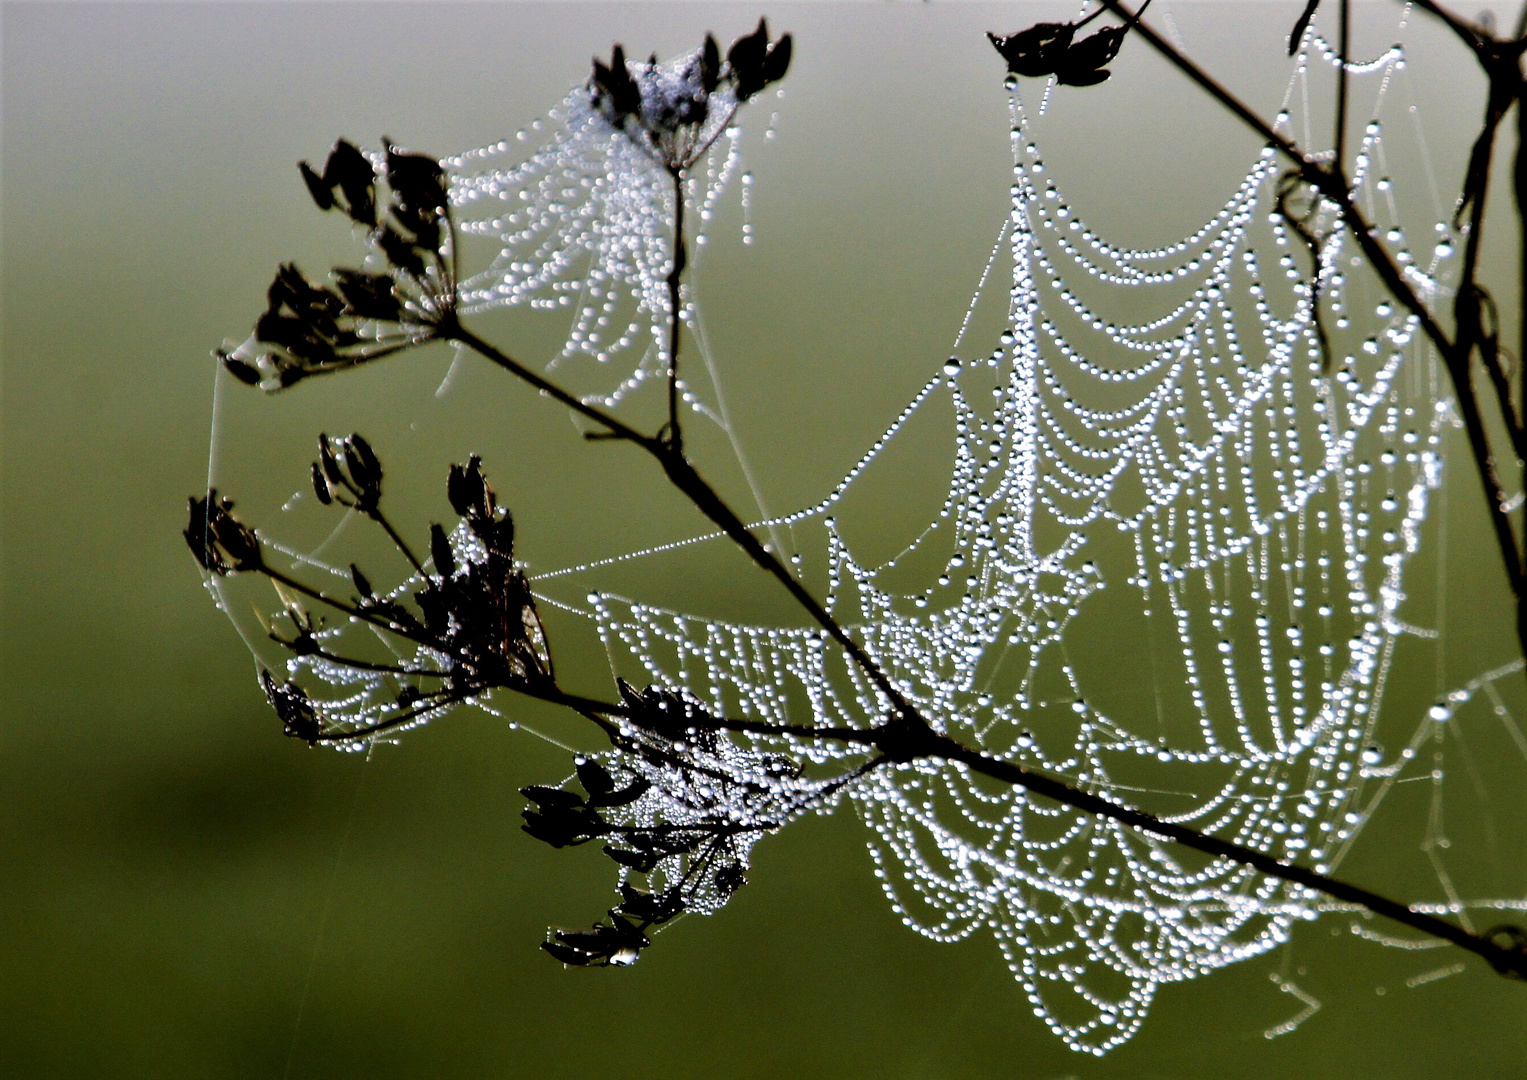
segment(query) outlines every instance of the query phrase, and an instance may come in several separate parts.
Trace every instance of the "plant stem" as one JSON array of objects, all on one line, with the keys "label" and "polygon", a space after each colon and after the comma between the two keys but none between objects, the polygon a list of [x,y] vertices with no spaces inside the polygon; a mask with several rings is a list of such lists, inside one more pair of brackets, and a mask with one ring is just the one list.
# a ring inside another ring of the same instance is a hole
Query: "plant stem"
[{"label": "plant stem", "polygon": [[373,507],[363,512],[381,527],[416,573],[427,580],[428,578],[419,559],[415,556],[412,550],[382,513],[379,507]]},{"label": "plant stem", "polygon": [[1349,74],[1347,70],[1350,40],[1350,0],[1340,0],[1336,109],[1334,145],[1335,151],[1334,165],[1337,171],[1344,171],[1348,101]]},{"label": "plant stem", "polygon": [[982,774],[1150,834],[1156,835],[1212,856],[1231,859],[1266,874],[1357,905],[1433,937],[1440,938],[1485,958],[1499,973],[1515,979],[1527,979],[1527,953],[1495,944],[1490,935],[1474,934],[1446,920],[1421,912],[1365,889],[1175,823],[1165,822],[1143,812],[1120,806],[1056,780],[1030,772],[1013,763],[983,755],[945,737],[934,737],[946,746],[943,756]]},{"label": "plant stem", "polygon": [[468,330],[453,318],[448,325],[441,328],[441,336],[468,347],[576,413],[600,425],[608,431],[609,436],[634,443],[653,452],[660,446],[658,440],[642,434],[603,410],[587,404],[531,370]]},{"label": "plant stem", "polygon": [[742,521],[699,474],[679,449],[665,447],[655,453],[671,482],[757,564],[777,579],[808,614],[847,652],[887,699],[898,714],[923,722],[913,707],[876,663],[824,607],[795,577],[778,557],[750,532]]},{"label": "plant stem", "polygon": [[398,636],[422,645],[430,646],[434,644],[430,638],[390,620],[334,598],[264,564],[258,571],[284,586],[336,610],[358,621],[364,622]]},{"label": "plant stem", "polygon": [[[1527,428],[1527,82],[1517,90],[1516,111],[1518,144],[1514,164],[1514,192],[1519,222],[1518,240],[1519,302],[1518,308],[1519,328],[1516,361],[1517,396],[1516,411],[1519,424]],[[1518,479],[1521,502],[1523,546],[1527,548],[1527,463],[1523,463]],[[1527,22],[1527,5],[1524,5],[1518,36]],[[1519,612],[1519,623],[1524,617]]]},{"label": "plant stem", "polygon": [[[1489,933],[1477,935],[1457,925],[1329,875],[1277,859],[1271,855],[1114,802],[1012,762],[986,755],[925,727],[920,730],[888,725],[873,729],[809,728],[723,718],[714,720],[718,729],[761,735],[814,737],[878,748],[884,756],[863,764],[844,780],[855,779],[880,764],[923,759],[956,763],[977,773],[1093,815],[1162,838],[1216,858],[1222,858],[1252,868],[1258,872],[1358,906],[1427,935],[1444,940],[1481,956],[1504,976],[1527,980],[1527,953],[1497,944]],[[628,715],[629,708],[554,691],[521,691],[541,700],[570,705],[587,714]]]},{"label": "plant stem", "polygon": [[669,301],[668,350],[668,444],[676,451],[682,451],[682,440],[678,409],[678,363],[681,317],[681,299],[682,279],[687,263],[687,243],[685,235],[685,199],[683,170],[672,167],[669,171],[673,189],[674,207],[672,265],[666,281]]}]

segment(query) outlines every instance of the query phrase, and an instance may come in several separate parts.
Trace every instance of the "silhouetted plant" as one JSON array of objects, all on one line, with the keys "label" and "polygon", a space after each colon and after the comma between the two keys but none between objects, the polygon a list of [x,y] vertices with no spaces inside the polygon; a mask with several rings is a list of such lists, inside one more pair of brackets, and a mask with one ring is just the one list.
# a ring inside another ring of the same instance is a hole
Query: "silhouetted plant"
[{"label": "silhouetted plant", "polygon": [[[461,321],[457,239],[448,177],[438,161],[387,143],[374,155],[337,141],[321,172],[302,162],[300,173],[319,209],[340,211],[365,232],[367,268],[333,270],[329,284],[311,282],[290,264],[279,268],[251,340],[220,357],[233,377],[273,392],[435,341],[453,341],[542,391],[592,425],[587,437],[629,442],[647,453],[682,494],[792,596],[817,627],[817,645],[834,644],[880,702],[880,716],[868,727],[793,724],[722,715],[673,686],[634,687],[618,678],[604,700],[574,694],[559,683],[545,626],[514,550],[514,525],[474,458],[450,468],[445,491],[458,522],[428,525],[428,544],[416,553],[383,509],[383,466],[365,438],[321,436],[310,479],[318,502],[361,514],[381,528],[413,571],[408,583],[384,594],[352,563],[350,597],[315,587],[272,565],[254,528],[215,490],[191,499],[186,539],[207,574],[262,574],[278,586],[287,608],[268,634],[295,659],[332,678],[381,678],[392,690],[382,703],[336,706],[310,697],[296,681],[261,672],[261,684],[287,735],[315,746],[354,745],[397,734],[498,689],[563,706],[599,728],[611,750],[575,759],[575,784],[525,787],[524,831],[555,848],[596,844],[616,866],[620,902],[589,930],[554,930],[542,946],[555,959],[572,966],[629,965],[650,943],[652,933],[685,912],[715,910],[745,882],[749,849],[760,836],[827,804],[875,770],[920,760],[940,761],[1375,912],[1470,950],[1513,978],[1527,977],[1527,935],[1512,925],[1477,933],[1256,848],[1156,817],[949,736],[701,476],[684,450],[678,409],[682,279],[686,269],[685,178],[748,101],[785,76],[791,58],[791,36],[771,39],[763,21],[723,53],[713,38],[675,64],[627,60],[621,46],[593,66],[585,103],[615,137],[627,139],[672,179],[672,249],[666,270],[668,410],[661,429],[649,433],[574,395],[477,336]],[[1521,35],[1505,40],[1422,2],[1475,52],[1491,84],[1491,104],[1457,208],[1470,233],[1452,333],[1446,331],[1360,213],[1343,172],[1347,68],[1340,66],[1334,154],[1303,151],[1202,72],[1116,0],[1104,0],[1092,14],[1073,23],[1045,23],[991,40],[1013,77],[1050,77],[1072,88],[1101,84],[1127,35],[1137,34],[1252,128],[1290,163],[1278,188],[1277,211],[1308,247],[1313,314],[1327,372],[1334,361],[1319,311],[1331,235],[1343,229],[1446,359],[1521,611],[1527,586],[1481,414],[1491,404],[1518,463],[1527,441],[1490,295],[1475,279],[1494,133],[1513,104],[1522,116]],[[861,751],[857,763],[824,779],[807,769],[812,746],[832,743]],[[389,647],[373,656],[340,651],[342,625],[364,623]],[[768,752],[743,745],[733,734],[770,738],[798,752]],[[1305,37],[1319,1],[1310,0],[1293,30],[1291,47]],[[1468,378],[1476,355],[1486,371],[1491,398]],[[1107,10],[1124,22],[1076,36]],[[1346,55],[1347,3],[1341,3],[1342,57]]]}]

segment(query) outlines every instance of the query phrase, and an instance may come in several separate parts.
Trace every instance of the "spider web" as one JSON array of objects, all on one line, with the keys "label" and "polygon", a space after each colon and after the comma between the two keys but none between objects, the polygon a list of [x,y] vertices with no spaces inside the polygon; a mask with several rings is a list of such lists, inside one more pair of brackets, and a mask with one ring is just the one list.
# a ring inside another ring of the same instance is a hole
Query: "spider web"
[{"label": "spider web", "polygon": [[[582,88],[576,88],[549,117],[555,138],[526,161],[518,161],[517,144],[546,125],[540,121],[511,139],[442,160],[452,177],[451,197],[463,235],[497,242],[502,248],[487,268],[462,283],[461,310],[467,314],[514,306],[572,312],[572,326],[562,350],[549,365],[554,369],[581,356],[614,373],[583,395],[586,402],[612,408],[650,381],[666,383],[666,332],[670,305],[666,285],[673,215],[671,181],[661,166],[631,139],[615,134]],[[702,246],[718,200],[741,171],[740,128],[716,128],[735,106],[726,90],[711,100],[711,129],[704,134],[717,140],[698,175],[688,183],[701,225],[694,241]],[[653,70],[657,80],[677,77],[690,57],[681,57]],[[681,383],[684,400],[699,413],[720,419]],[[576,378],[587,374],[574,368],[566,373]],[[752,177],[741,175],[745,190]]]},{"label": "spider web", "polygon": [[[1193,234],[1157,250],[1123,250],[1092,232],[1047,173],[1017,86],[1010,82],[1015,183],[1004,243],[1013,268],[1004,327],[991,349],[970,361],[953,357],[819,506],[764,524],[825,530],[829,606],[938,730],[995,755],[1259,850],[1333,871],[1418,748],[1476,691],[1517,669],[1504,669],[1434,705],[1406,746],[1391,755],[1379,741],[1380,704],[1402,639],[1435,635],[1406,621],[1406,575],[1442,477],[1441,442],[1456,416],[1414,318],[1370,297],[1343,270],[1350,241],[1324,209],[1322,301],[1332,317],[1330,371],[1322,353],[1301,241],[1274,210],[1279,162],[1265,149],[1225,207]],[[1204,859],[1122,826],[1009,789],[988,790],[959,766],[923,762],[874,772],[852,789],[888,899],[910,927],[943,941],[990,929],[1039,1016],[1072,1048],[1102,1054],[1138,1031],[1157,989],[1260,954],[1287,940],[1294,923],[1343,907],[1229,861]],[[686,692],[717,712],[784,723],[871,726],[887,709],[874,687],[813,629],[726,623],[599,593],[588,597],[614,667]],[[919,409],[939,394],[954,405],[955,464],[939,515],[904,553],[874,566],[861,563],[839,531],[834,509]],[[1109,609],[1148,644],[1156,685],[1180,690],[1147,721],[1106,706],[1111,671],[1068,659],[1067,628],[1105,586],[1128,593]],[[1357,156],[1353,194],[1374,208],[1423,297],[1445,296],[1446,245],[1420,267],[1406,246],[1383,164],[1382,106],[1402,50],[1348,68],[1381,83]],[[752,746],[826,762],[858,752],[795,739],[745,739]],[[1295,64],[1336,63],[1331,47],[1314,34]]]},{"label": "spider web", "polygon": [[[1151,251],[1115,247],[1085,224],[1047,168],[1017,82],[1009,80],[1014,186],[1008,215],[952,356],[818,505],[758,525],[797,541],[813,533],[821,569],[829,608],[938,730],[987,753],[1254,849],[1335,872],[1394,785],[1422,778],[1434,783],[1425,846],[1445,900],[1416,907],[1468,919],[1471,907],[1523,908],[1519,901],[1464,901],[1439,857],[1442,770],[1424,752],[1473,701],[1486,700],[1526,759],[1527,743],[1497,687],[1520,663],[1487,672],[1414,716],[1380,720],[1386,689],[1437,637],[1406,600],[1443,478],[1443,444],[1458,420],[1435,361],[1412,316],[1395,310],[1356,262],[1329,206],[1308,221],[1324,237],[1317,305],[1305,245],[1275,208],[1280,163],[1265,149],[1225,205],[1190,236]],[[795,736],[739,736],[706,752],[718,784],[699,794],[660,774],[625,818],[643,827],[726,810],[741,825],[770,829],[848,798],[869,827],[877,877],[906,925],[943,942],[989,930],[1040,1018],[1072,1048],[1102,1055],[1138,1031],[1159,988],[1271,951],[1302,921],[1354,910],[1298,887],[930,761],[875,769],[842,790],[829,780],[863,763],[863,751]],[[558,134],[526,163],[509,164],[516,139],[446,160],[464,232],[498,243],[501,254],[464,288],[467,311],[518,305],[571,311],[572,329],[558,358],[591,401],[614,406],[662,374],[670,195],[652,162],[601,127],[577,91],[552,116]],[[680,692],[717,713],[782,723],[872,727],[887,710],[878,692],[817,629],[712,620],[597,591],[580,603],[553,595],[599,566],[722,538],[713,534],[535,576],[541,599],[590,616],[617,672]],[[911,424],[941,400],[952,410],[954,462],[938,512],[904,550],[883,562],[860,558],[838,516]],[[1353,190],[1426,300],[1447,297],[1448,234],[1422,256],[1403,231],[1385,160],[1384,110],[1404,55],[1399,46],[1350,69],[1375,106],[1356,151]],[[396,694],[376,673],[293,657],[287,669],[328,689],[323,708],[356,723],[384,714]],[[738,132],[729,128],[695,187],[702,225],[741,166]],[[1296,122],[1288,102],[1334,51],[1312,30],[1298,56],[1280,126]],[[708,402],[686,385],[685,402],[729,431],[718,383]],[[1118,648],[1149,663],[1150,686],[1119,678]],[[701,880],[693,909],[712,911],[729,895]],[[1305,1011],[1267,1035],[1289,1031],[1320,1005],[1289,982]],[[781,760],[809,761],[821,775],[786,779]],[[1421,945],[1353,924],[1354,933],[1401,948]],[[286,553],[335,575],[319,548]],[[1005,291],[990,284],[1002,255],[1010,274]],[[996,304],[995,330],[967,333]],[[688,873],[679,863],[658,868],[659,883]],[[757,831],[737,838],[742,866]]]}]

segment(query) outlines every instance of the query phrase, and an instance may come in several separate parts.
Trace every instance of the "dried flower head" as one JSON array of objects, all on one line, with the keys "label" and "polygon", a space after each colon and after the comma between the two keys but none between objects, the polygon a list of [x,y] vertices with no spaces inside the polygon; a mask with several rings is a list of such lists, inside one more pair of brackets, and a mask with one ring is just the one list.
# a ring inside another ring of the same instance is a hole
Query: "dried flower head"
[{"label": "dried flower head", "polygon": [[[514,519],[499,505],[476,457],[450,468],[447,494],[463,520],[451,528],[430,524],[428,558],[421,560],[382,510],[384,468],[369,443],[359,433],[340,438],[321,435],[310,474],[319,503],[357,511],[382,529],[413,572],[400,586],[379,592],[358,565],[349,565],[355,596],[349,600],[264,561],[255,531],[232,516],[232,502],[213,491],[190,500],[191,518],[184,535],[201,565],[217,576],[253,570],[272,580],[284,608],[263,621],[268,637],[289,652],[287,683],[261,681],[288,734],[326,745],[364,745],[369,739],[415,727],[499,688],[543,696],[557,692],[545,630],[525,575],[514,559]],[[330,627],[299,605],[342,617]],[[294,680],[312,676],[316,700]],[[336,699],[324,697],[320,685],[344,688]]]},{"label": "dried flower head", "polygon": [[[742,171],[736,117],[739,107],[785,76],[793,50],[789,34],[772,41],[763,22],[724,50],[709,36],[698,50],[668,61],[632,59],[617,45],[608,59],[595,59],[590,77],[551,114],[557,133],[528,160],[520,160],[517,143],[530,132],[446,160],[461,233],[485,237],[500,247],[489,267],[461,282],[461,312],[470,314],[504,306],[569,310],[572,317],[564,347],[551,363],[585,356],[595,361],[588,387],[577,390],[588,403],[613,408],[643,387],[665,383],[673,298],[667,283],[676,258],[672,227],[682,201],[697,203],[703,215]],[[685,190],[676,203],[676,182]]]},{"label": "dried flower head", "polygon": [[[1107,80],[1111,74],[1107,67],[1117,54],[1131,26],[1107,27],[1079,40],[1075,33],[1107,9],[1100,6],[1093,14],[1075,23],[1040,23],[1016,34],[1003,36],[988,32],[988,38],[1007,63],[1009,72],[1016,76],[1040,77],[1053,75],[1060,84],[1081,87],[1095,85]],[[1148,1],[1134,17],[1139,17],[1149,5]]]},{"label": "dried flower head", "polygon": [[369,443],[357,432],[345,438],[332,440],[326,433],[319,436],[319,459],[310,466],[315,496],[326,506],[336,501],[343,506],[356,508],[370,516],[380,505],[383,469]]},{"label": "dried flower head", "polygon": [[260,543],[253,529],[239,521],[232,514],[234,502],[227,498],[219,499],[216,489],[210,489],[204,499],[193,496],[189,499],[189,523],[183,534],[193,554],[205,571],[220,576],[262,569],[263,563]]},{"label": "dried flower head", "polygon": [[[442,336],[454,323],[458,302],[455,248],[445,174],[439,162],[424,155],[402,151],[384,139],[383,152],[372,159],[343,138],[336,143],[321,174],[304,161],[298,168],[317,207],[341,212],[367,231],[370,269],[334,268],[330,285],[309,281],[293,263],[281,266],[268,292],[268,306],[250,339],[234,349],[216,353],[228,371],[244,383],[279,390],[312,375],[348,368]],[[379,165],[390,192],[385,216],[379,217],[376,188]]]},{"label": "dried flower head", "polygon": [[268,701],[282,722],[285,736],[306,740],[310,745],[316,745],[324,731],[316,708],[306,693],[294,681],[278,682],[266,671],[261,670],[260,680]]},{"label": "dried flower head", "polygon": [[608,65],[596,59],[587,89],[593,110],[613,129],[626,135],[666,169],[674,173],[689,168],[705,153],[731,120],[739,105],[785,75],[791,58],[792,40],[789,33],[771,43],[764,19],[753,32],[734,41],[724,61],[714,37],[708,34],[700,50],[664,65],[654,56],[644,62],[627,61],[622,45],[615,45]]}]

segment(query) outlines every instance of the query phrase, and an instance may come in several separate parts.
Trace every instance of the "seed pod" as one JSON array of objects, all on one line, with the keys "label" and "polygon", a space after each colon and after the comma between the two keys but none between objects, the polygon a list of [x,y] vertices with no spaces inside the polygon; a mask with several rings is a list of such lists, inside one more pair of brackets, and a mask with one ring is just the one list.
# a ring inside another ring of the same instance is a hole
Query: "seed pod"
[{"label": "seed pod", "polygon": [[766,84],[781,80],[788,71],[793,49],[792,36],[787,33],[777,42],[770,46],[763,67],[763,77]]},{"label": "seed pod", "polygon": [[329,437],[325,434],[320,434],[318,439],[320,452],[319,463],[325,476],[332,485],[345,486],[345,479],[340,467]]},{"label": "seed pod", "polygon": [[380,499],[383,471],[378,459],[367,441],[359,433],[354,433],[344,441],[344,459],[351,481],[358,490],[358,497],[364,509],[374,509]]},{"label": "seed pod", "polygon": [[580,782],[591,797],[597,798],[613,791],[615,787],[614,780],[606,769],[593,759],[581,758],[576,762],[576,771]]},{"label": "seed pod", "polygon": [[455,573],[455,562],[448,538],[442,526],[437,523],[431,525],[431,536],[430,549],[436,575],[444,580],[449,578]]},{"label": "seed pod", "polygon": [[217,350],[216,355],[227,371],[241,382],[247,385],[256,386],[261,382],[261,376],[259,370],[254,366],[222,350]]},{"label": "seed pod", "polygon": [[700,58],[700,73],[701,85],[707,94],[715,91],[719,83],[721,60],[719,53],[719,48],[713,36],[707,32]]},{"label": "seed pod", "polygon": [[333,190],[332,186],[324,181],[322,177],[313,170],[306,161],[300,161],[299,168],[301,175],[315,203],[320,210],[327,211],[334,208]]},{"label": "seed pod", "polygon": [[330,505],[333,501],[331,490],[328,482],[318,462],[312,462],[311,467],[311,477],[315,495],[322,505]]},{"label": "seed pod", "polygon": [[334,145],[325,166],[324,181],[332,189],[337,186],[347,202],[346,213],[356,222],[374,228],[377,223],[375,196],[375,170],[370,160],[348,141],[340,139]]},{"label": "seed pod", "polygon": [[472,455],[467,465],[452,464],[448,477],[448,499],[456,513],[463,518],[474,517],[484,518],[491,515],[491,494],[481,470],[481,459],[476,455]]}]

